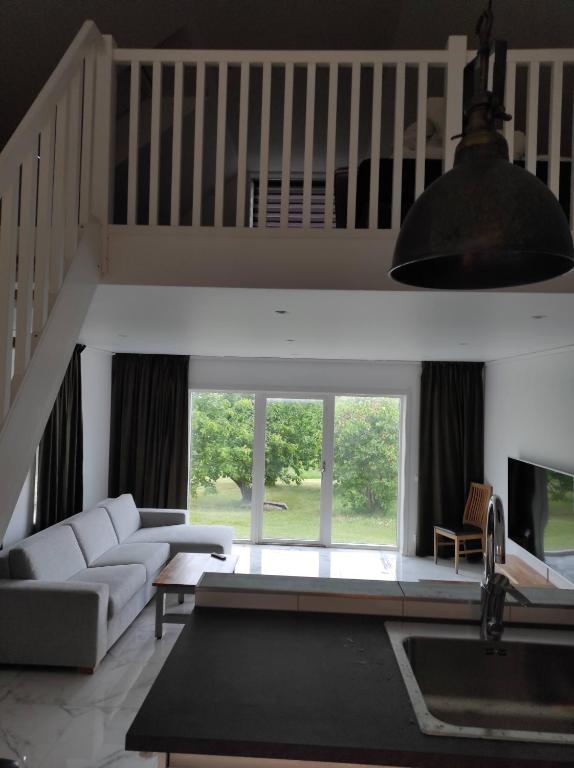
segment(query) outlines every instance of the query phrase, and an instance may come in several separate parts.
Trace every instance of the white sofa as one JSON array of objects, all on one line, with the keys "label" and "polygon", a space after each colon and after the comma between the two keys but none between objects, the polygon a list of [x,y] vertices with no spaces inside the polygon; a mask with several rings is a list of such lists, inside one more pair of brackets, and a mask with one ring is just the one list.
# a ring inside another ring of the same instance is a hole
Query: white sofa
[{"label": "white sofa", "polygon": [[0,663],[69,666],[92,670],[148,602],[155,591],[152,582],[165,563],[178,552],[231,552],[233,529],[228,526],[187,524],[185,510],[137,509],[131,495],[125,494],[115,499],[105,499],[92,509],[82,512],[20,542],[0,554]]}]

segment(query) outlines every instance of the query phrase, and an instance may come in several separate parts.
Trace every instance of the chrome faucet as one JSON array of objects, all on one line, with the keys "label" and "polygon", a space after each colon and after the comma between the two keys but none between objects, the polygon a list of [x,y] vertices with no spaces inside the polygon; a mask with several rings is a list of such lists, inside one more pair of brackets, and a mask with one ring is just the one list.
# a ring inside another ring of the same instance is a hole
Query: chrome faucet
[{"label": "chrome faucet", "polygon": [[486,520],[485,533],[486,544],[484,577],[481,587],[481,640],[499,640],[503,632],[503,616],[506,593],[509,587],[509,581],[507,577],[495,572],[495,563],[504,564],[506,555],[505,548],[505,529],[503,505],[499,496],[493,494],[489,502]]},{"label": "chrome faucet", "polygon": [[500,497],[492,494],[488,507],[485,530],[486,545],[484,578],[481,587],[481,627],[480,634],[482,640],[499,641],[504,631],[503,618],[506,594],[510,593],[522,607],[531,603],[518,589],[511,585],[507,577],[495,572],[495,564],[504,564],[506,559],[504,510]]}]

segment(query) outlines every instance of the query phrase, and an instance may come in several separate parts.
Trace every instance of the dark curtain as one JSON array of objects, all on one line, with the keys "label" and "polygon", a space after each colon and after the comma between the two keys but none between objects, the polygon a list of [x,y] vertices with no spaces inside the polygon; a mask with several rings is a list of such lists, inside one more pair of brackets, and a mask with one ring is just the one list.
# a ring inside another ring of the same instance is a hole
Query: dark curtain
[{"label": "dark curtain", "polygon": [[137,505],[142,507],[187,508],[188,454],[188,407],[189,389],[188,376],[189,358],[185,356],[159,355],[115,354],[112,361],[112,388],[109,487],[110,497],[131,492]]},{"label": "dark curtain", "polygon": [[433,525],[452,527],[461,524],[466,500],[471,482],[483,482],[484,389],[483,384],[483,363],[424,362],[421,377],[419,472],[417,555],[424,557],[433,553]]},{"label": "dark curtain", "polygon": [[39,445],[38,459],[37,504],[35,530],[41,530],[82,510],[83,502],[83,431],[82,408],[81,363],[80,355],[85,346],[76,345]]}]

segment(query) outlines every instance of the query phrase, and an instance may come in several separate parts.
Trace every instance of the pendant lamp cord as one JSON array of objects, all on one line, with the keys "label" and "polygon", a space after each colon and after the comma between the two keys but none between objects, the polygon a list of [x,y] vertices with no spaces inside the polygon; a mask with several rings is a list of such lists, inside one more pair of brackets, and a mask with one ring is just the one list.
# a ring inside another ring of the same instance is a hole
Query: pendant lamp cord
[{"label": "pendant lamp cord", "polygon": [[489,60],[492,38],[492,32],[494,17],[492,7],[493,0],[489,0],[487,6],[478,19],[476,24],[475,31],[479,41],[478,53],[480,62],[479,83],[479,89],[486,93],[488,89],[488,82]]}]

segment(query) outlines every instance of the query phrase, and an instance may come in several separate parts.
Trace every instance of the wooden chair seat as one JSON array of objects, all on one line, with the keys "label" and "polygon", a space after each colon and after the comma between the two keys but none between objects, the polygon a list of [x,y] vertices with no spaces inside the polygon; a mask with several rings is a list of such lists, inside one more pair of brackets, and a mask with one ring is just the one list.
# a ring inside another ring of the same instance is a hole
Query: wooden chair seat
[{"label": "wooden chair seat", "polygon": [[[460,555],[484,553],[486,515],[490,498],[492,494],[492,486],[485,484],[471,483],[470,489],[464,510],[462,522],[460,526],[449,527],[437,525],[434,526],[434,561],[438,563],[438,550],[440,546],[454,546],[455,572],[458,573]],[[473,542],[477,542],[475,546],[470,547],[466,546]],[[447,540],[440,542],[440,537]]]},{"label": "wooden chair seat", "polygon": [[461,537],[467,535],[474,538],[477,534],[482,536],[482,529],[478,526],[468,524],[462,525],[452,528],[448,528],[440,526],[434,526],[435,530],[440,534],[444,536],[449,536],[453,537],[457,536]]}]

